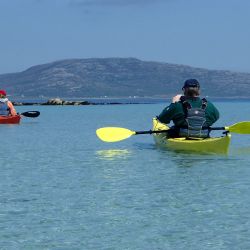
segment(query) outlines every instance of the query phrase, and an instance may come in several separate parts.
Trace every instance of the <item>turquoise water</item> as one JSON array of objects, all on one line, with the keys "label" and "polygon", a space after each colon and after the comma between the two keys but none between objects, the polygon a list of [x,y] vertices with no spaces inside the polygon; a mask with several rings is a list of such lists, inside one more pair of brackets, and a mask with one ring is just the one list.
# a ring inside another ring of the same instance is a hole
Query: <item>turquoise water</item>
[{"label": "turquoise water", "polygon": [[[47,106],[17,107],[17,111],[39,110],[42,114],[37,118],[23,118],[20,125],[0,125],[1,138],[0,197],[0,249],[150,249],[250,249],[250,196],[250,135],[233,135],[229,155],[213,155],[183,154],[156,148],[150,135],[138,135],[118,143],[111,144],[99,141],[95,135],[95,130],[100,127],[111,126],[118,126],[136,130],[148,130],[151,126],[151,118],[162,110],[164,104],[144,104],[140,105],[70,106]],[[221,112],[221,119],[215,126],[231,125],[242,120],[250,120],[249,108],[250,102],[216,103]]]}]

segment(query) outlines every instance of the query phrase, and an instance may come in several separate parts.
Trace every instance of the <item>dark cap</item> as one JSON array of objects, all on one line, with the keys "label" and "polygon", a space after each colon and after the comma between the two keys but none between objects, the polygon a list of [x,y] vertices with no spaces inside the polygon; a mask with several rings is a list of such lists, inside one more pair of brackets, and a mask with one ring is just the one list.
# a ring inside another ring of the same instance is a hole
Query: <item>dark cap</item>
[{"label": "dark cap", "polygon": [[185,81],[184,84],[183,88],[195,87],[200,88],[200,86],[199,82],[195,79],[189,79]]}]

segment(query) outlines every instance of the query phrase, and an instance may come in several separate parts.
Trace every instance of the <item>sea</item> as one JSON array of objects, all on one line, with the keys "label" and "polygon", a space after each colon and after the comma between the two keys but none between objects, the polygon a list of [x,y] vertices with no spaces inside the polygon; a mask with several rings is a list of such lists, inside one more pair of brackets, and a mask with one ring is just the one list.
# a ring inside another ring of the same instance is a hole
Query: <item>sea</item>
[{"label": "sea", "polygon": [[[151,135],[137,135],[116,143],[105,143],[96,137],[96,128],[115,126],[137,131],[150,130],[152,125],[152,118],[159,114],[170,102],[167,101],[133,104],[68,106],[16,106],[17,111],[21,113],[26,111],[37,110],[42,113],[36,118],[23,117],[19,125],[0,125],[1,145],[0,182],[0,249],[48,250],[163,250],[167,249],[214,250],[227,250],[250,249],[250,135],[233,134],[229,152],[225,155],[190,153],[184,153],[161,149],[156,146]],[[219,101],[213,102],[220,111],[220,117],[215,126],[229,126],[241,121],[250,120],[250,101]],[[222,132],[216,130],[216,135]]]}]

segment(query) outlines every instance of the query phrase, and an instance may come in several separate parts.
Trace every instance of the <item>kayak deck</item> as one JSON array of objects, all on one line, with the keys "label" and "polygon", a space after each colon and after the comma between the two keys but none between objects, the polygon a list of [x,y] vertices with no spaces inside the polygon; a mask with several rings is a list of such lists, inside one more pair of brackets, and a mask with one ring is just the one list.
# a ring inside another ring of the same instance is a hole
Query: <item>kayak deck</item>
[{"label": "kayak deck", "polygon": [[[167,137],[167,133],[160,133],[158,134],[153,134],[154,139],[157,145],[163,147],[164,147],[175,150],[182,151],[194,151],[199,152],[218,153],[222,153],[224,154],[228,152],[229,147],[231,139],[231,135],[229,134],[219,137],[213,137],[204,139],[198,138],[191,139],[181,138],[169,138]],[[170,128],[166,125],[160,122],[155,118],[153,120],[153,130],[166,130]]]},{"label": "kayak deck", "polygon": [[0,116],[0,124],[19,124],[21,119],[21,116],[20,115],[16,115],[14,116]]}]

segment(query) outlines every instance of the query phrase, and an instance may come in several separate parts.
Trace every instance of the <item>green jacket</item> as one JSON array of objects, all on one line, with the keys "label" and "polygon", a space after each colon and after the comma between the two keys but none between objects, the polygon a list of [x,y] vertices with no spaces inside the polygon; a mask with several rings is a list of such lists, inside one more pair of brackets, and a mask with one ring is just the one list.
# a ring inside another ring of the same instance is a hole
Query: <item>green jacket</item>
[{"label": "green jacket", "polygon": [[[175,102],[177,103],[172,103],[162,111],[160,115],[157,117],[159,121],[163,123],[168,124],[172,121],[173,121],[174,125],[179,127],[186,126],[185,116],[182,103],[180,102]],[[205,111],[206,121],[207,125],[210,126],[219,119],[219,112],[217,109],[211,102],[207,101],[207,106]],[[202,100],[198,97],[194,97],[196,98],[190,98],[186,100],[191,104],[192,108],[200,108],[202,104]]]}]

